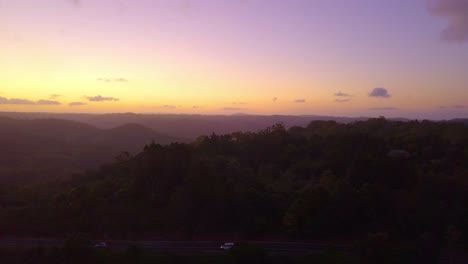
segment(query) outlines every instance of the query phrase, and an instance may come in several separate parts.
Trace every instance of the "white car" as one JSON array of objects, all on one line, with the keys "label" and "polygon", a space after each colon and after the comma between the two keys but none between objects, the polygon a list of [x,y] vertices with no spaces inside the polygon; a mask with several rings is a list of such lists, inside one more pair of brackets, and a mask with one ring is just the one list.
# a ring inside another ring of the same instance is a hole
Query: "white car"
[{"label": "white car", "polygon": [[234,245],[234,243],[232,242],[227,242],[223,244],[220,246],[220,249],[226,250],[230,250]]}]

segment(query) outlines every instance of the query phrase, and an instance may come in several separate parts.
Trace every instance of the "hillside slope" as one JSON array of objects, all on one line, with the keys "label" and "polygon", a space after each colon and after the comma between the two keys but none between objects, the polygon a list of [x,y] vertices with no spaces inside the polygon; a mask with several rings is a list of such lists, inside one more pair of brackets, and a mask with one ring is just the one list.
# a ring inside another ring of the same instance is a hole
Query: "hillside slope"
[{"label": "hillside slope", "polygon": [[0,154],[0,182],[21,182],[34,179],[49,179],[69,176],[74,172],[78,172],[97,167],[98,165],[112,161],[120,153],[126,151],[133,154],[139,152],[144,144],[151,141],[164,144],[181,140],[154,131],[140,125],[130,124],[107,130],[97,128],[93,126],[77,122],[57,119],[46,119],[20,120],[8,118],[0,118],[0,144],[3,150]]}]

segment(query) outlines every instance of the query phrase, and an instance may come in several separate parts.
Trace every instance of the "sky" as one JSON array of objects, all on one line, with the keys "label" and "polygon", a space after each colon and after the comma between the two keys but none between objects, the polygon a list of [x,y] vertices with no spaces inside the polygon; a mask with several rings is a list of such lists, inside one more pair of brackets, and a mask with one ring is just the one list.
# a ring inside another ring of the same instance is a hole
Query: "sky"
[{"label": "sky", "polygon": [[468,117],[468,0],[142,0],[0,0],[0,111],[107,113],[112,112],[209,114],[268,114],[399,117],[441,119]]}]

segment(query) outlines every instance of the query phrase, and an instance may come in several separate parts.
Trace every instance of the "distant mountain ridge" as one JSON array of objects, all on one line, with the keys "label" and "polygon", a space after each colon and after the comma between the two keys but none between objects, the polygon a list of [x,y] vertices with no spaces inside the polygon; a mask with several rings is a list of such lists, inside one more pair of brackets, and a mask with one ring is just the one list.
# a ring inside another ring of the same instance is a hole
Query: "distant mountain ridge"
[{"label": "distant mountain ridge", "polygon": [[[33,113],[14,113],[0,112],[0,144],[4,152],[0,152],[0,182],[7,180],[39,179],[43,177],[52,178],[69,177],[72,173],[94,168],[111,161],[120,153],[126,151],[132,154],[139,153],[145,145],[153,141],[160,144],[164,144],[172,142],[189,142],[202,135],[219,134],[227,134],[240,131],[247,132],[255,132],[281,122],[286,128],[297,126],[305,126],[312,121],[323,120],[330,120],[342,123],[349,123],[358,121],[369,120],[365,117],[353,118],[348,117],[306,116],[289,116],[275,115],[269,116],[247,115],[233,115],[229,116],[211,115],[136,114],[132,113],[112,114],[67,114]],[[468,119],[456,119],[443,122],[458,122],[468,125]],[[409,119],[398,118],[390,120],[401,121],[409,121]]]},{"label": "distant mountain ridge", "polygon": [[[194,139],[200,136],[214,133],[219,134],[225,134],[239,131],[250,132],[255,132],[278,123],[282,123],[287,128],[295,126],[304,126],[312,121],[323,120],[332,120],[341,123],[348,123],[358,121],[364,121],[370,119],[367,117],[342,117],[311,115],[251,115],[245,114],[223,115],[200,115],[178,114],[144,114],[126,113],[104,114],[67,114],[45,113],[16,113],[0,112],[0,116],[6,116],[21,119],[56,118],[76,121],[88,124],[103,129],[109,129],[128,124],[138,124],[152,129],[159,132],[180,138]],[[391,120],[406,121],[409,119],[399,118]]]},{"label": "distant mountain ridge", "polygon": [[141,151],[144,145],[153,141],[160,144],[166,144],[177,141],[186,142],[185,140],[163,134],[138,124],[128,124],[111,129],[101,129],[88,124],[67,120],[49,118],[41,119],[22,120],[4,117],[0,117],[0,144],[3,150],[0,154],[0,182],[6,180],[12,182],[45,177],[49,178],[69,176],[74,172],[80,172],[86,169],[92,169],[111,161],[121,152],[127,152],[135,154]]}]

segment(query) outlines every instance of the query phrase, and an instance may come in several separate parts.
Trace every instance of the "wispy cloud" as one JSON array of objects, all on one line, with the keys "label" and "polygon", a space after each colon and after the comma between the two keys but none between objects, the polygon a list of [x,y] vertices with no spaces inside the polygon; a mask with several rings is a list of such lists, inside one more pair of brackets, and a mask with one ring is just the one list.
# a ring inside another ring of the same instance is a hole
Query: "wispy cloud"
[{"label": "wispy cloud", "polygon": [[56,99],[62,96],[63,95],[57,94],[51,94],[49,97],[49,99]]},{"label": "wispy cloud", "polygon": [[98,96],[87,96],[85,97],[88,101],[95,102],[113,101],[119,101],[119,99],[118,98],[110,97],[104,97],[100,95],[96,95]]},{"label": "wispy cloud", "polygon": [[378,87],[379,88],[375,88],[369,93],[369,97],[382,98],[390,98],[391,96],[388,91],[387,89]]},{"label": "wispy cloud", "polygon": [[353,95],[339,91],[340,92],[335,93],[334,96],[338,98],[335,99],[335,102],[339,103],[343,103],[351,101],[351,99],[353,96]]},{"label": "wispy cloud", "polygon": [[448,25],[441,33],[441,38],[446,41],[455,42],[464,42],[468,41],[468,0],[427,0],[429,11],[434,15],[438,16],[443,17],[448,21]]},{"label": "wispy cloud", "polygon": [[97,78],[96,80],[100,82],[113,83],[117,82],[118,83],[122,83],[129,82],[129,80],[125,78]]},{"label": "wispy cloud", "polygon": [[68,2],[74,5],[75,6],[79,7],[80,5],[81,7],[81,0],[65,0]]},{"label": "wispy cloud", "polygon": [[236,105],[246,105],[249,103],[245,102],[234,102],[231,104]]},{"label": "wispy cloud", "polygon": [[32,101],[27,99],[23,99],[15,98],[9,99],[4,97],[0,97],[0,104],[5,105],[60,105],[61,103],[57,101],[49,100],[44,100]]},{"label": "wispy cloud", "polygon": [[232,107],[226,107],[222,108],[222,110],[227,111],[240,111],[247,110],[246,108]]},{"label": "wispy cloud", "polygon": [[81,106],[88,105],[86,103],[82,102],[72,102],[67,105],[72,106]]},{"label": "wispy cloud", "polygon": [[174,109],[178,107],[174,105],[173,105],[163,105],[160,107],[168,109]]},{"label": "wispy cloud", "polygon": [[306,100],[304,99],[297,99],[292,102],[296,103],[306,103]]},{"label": "wispy cloud", "polygon": [[460,109],[468,108],[468,105],[454,105],[453,108]]},{"label": "wispy cloud", "polygon": [[276,97],[275,97],[271,99],[273,100],[271,101],[275,102],[279,99]]},{"label": "wispy cloud", "polygon": [[354,97],[350,94],[341,92],[341,91],[338,92],[333,95],[336,97]]},{"label": "wispy cloud", "polygon": [[372,107],[374,108],[369,108],[369,110],[376,111],[389,111],[398,110],[398,108],[394,107]]},{"label": "wispy cloud", "polygon": [[439,106],[439,109],[468,109],[468,105],[464,105],[456,104],[458,105],[446,106]]},{"label": "wispy cloud", "polygon": [[198,109],[202,107],[195,105],[191,107],[194,109]]},{"label": "wispy cloud", "polygon": [[335,99],[335,102],[342,103],[351,101],[351,99]]},{"label": "wispy cloud", "polygon": [[38,105],[61,105],[61,103],[57,101],[53,100],[40,100],[35,103]]},{"label": "wispy cloud", "polygon": [[7,105],[32,105],[37,104],[33,101],[32,101],[25,99],[20,99],[16,98],[8,99],[4,97],[0,97],[0,104]]}]

